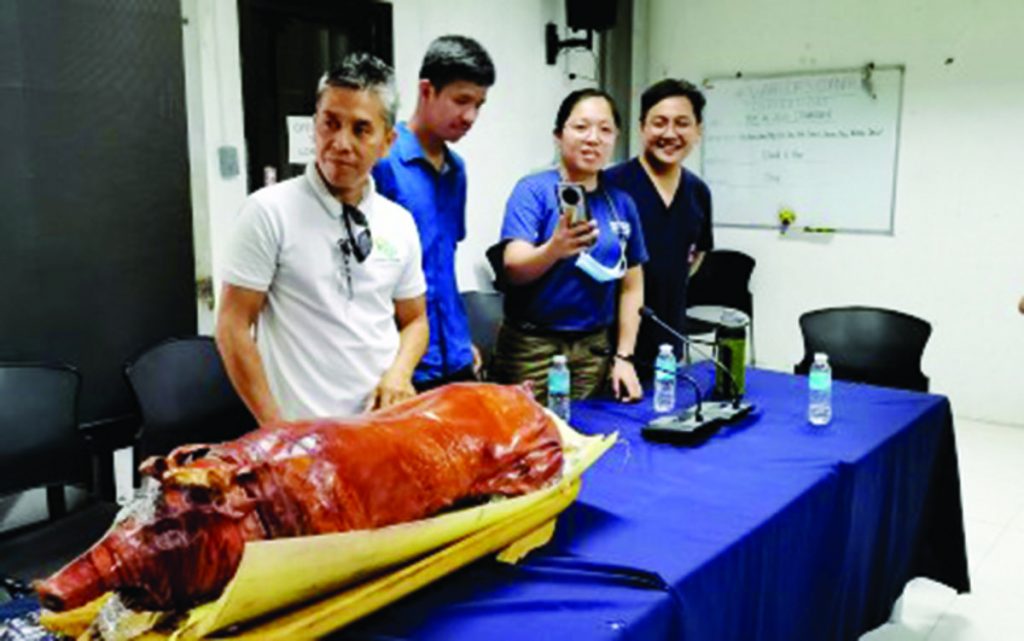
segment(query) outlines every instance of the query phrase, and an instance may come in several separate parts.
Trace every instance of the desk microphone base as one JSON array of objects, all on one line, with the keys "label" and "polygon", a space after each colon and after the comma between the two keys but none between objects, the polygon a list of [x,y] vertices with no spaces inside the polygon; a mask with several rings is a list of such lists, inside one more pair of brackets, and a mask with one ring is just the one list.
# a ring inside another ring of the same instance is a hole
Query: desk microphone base
[{"label": "desk microphone base", "polygon": [[652,440],[672,440],[676,441],[699,440],[707,437],[719,426],[736,421],[750,414],[754,408],[753,404],[743,401],[736,407],[729,401],[703,402],[701,419],[696,418],[695,408],[690,408],[681,413],[659,417],[649,422],[642,430],[643,436]]}]

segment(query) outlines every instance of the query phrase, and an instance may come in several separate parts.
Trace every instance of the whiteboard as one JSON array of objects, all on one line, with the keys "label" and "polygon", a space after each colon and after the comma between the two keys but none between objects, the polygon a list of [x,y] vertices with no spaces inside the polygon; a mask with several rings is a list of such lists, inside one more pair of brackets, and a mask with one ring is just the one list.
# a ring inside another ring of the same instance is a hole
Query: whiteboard
[{"label": "whiteboard", "polygon": [[903,74],[902,67],[870,68],[773,76],[707,79],[703,84],[707,102],[704,117],[702,175],[714,194],[714,223],[729,226],[779,228],[779,211],[789,210],[796,214],[795,229],[892,233],[894,200]]}]

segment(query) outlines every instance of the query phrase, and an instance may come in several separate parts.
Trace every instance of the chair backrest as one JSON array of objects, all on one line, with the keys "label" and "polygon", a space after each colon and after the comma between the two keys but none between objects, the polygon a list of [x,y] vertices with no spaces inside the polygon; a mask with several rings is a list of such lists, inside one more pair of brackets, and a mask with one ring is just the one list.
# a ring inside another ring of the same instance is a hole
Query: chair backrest
[{"label": "chair backrest", "polygon": [[476,291],[468,291],[461,294],[468,316],[471,335],[474,343],[480,351],[484,362],[485,373],[491,361],[496,342],[498,331],[503,319],[503,295],[498,292]]},{"label": "chair backrest", "polygon": [[0,470],[0,495],[47,485],[57,485],[87,481],[90,460],[77,424],[77,403],[81,380],[78,372],[72,366],[57,364],[0,363]]},{"label": "chair backrest", "polygon": [[687,306],[706,305],[714,305],[733,308],[742,311],[753,318],[753,304],[749,284],[752,273],[756,265],[755,259],[747,254],[733,250],[711,250],[705,256],[700,268],[694,275],[687,287]]},{"label": "chair backrest", "polygon": [[815,352],[824,352],[828,354],[834,378],[919,391],[928,391],[929,380],[921,371],[921,359],[932,330],[930,323],[914,316],[893,310],[868,307],[843,307],[818,310],[805,313],[799,319],[804,345],[804,358],[795,368],[795,373],[807,373]]},{"label": "chair backrest", "polygon": [[142,414],[143,424],[136,443],[138,457],[167,453],[176,446],[188,443],[213,443],[233,439],[257,427],[255,421],[232,386],[212,338],[207,336],[169,339],[149,349],[124,369]]}]

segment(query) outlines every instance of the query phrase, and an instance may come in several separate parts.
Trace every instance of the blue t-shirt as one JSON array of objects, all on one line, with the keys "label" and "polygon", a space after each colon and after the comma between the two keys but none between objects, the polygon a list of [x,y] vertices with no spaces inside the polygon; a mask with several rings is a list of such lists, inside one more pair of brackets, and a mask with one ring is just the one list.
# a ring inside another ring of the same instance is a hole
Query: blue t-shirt
[{"label": "blue t-shirt", "polygon": [[427,283],[426,299],[430,338],[429,345],[414,375],[414,381],[423,382],[447,376],[472,365],[471,338],[467,316],[457,285],[455,266],[456,245],[466,236],[465,215],[467,184],[464,162],[448,148],[443,168],[439,173],[426,157],[418,140],[405,124],[396,126],[397,138],[388,156],[380,160],[372,171],[378,192],[409,210],[416,222],[422,247],[423,267]]},{"label": "blue t-shirt", "polygon": [[[509,285],[505,300],[505,315],[514,322],[527,323],[542,329],[561,331],[591,331],[610,326],[614,321],[619,281],[599,283],[576,266],[577,255],[557,261],[541,278],[525,285]],[[601,176],[597,190],[586,194],[587,207],[599,230],[597,243],[590,250],[591,255],[606,267],[614,269],[624,251],[627,267],[646,262],[647,256],[636,207],[626,193],[607,184]],[[508,200],[501,233],[502,240],[524,240],[536,246],[543,244],[552,236],[559,220],[559,209],[556,189],[560,179],[558,171],[553,169],[525,177],[518,182]]]}]

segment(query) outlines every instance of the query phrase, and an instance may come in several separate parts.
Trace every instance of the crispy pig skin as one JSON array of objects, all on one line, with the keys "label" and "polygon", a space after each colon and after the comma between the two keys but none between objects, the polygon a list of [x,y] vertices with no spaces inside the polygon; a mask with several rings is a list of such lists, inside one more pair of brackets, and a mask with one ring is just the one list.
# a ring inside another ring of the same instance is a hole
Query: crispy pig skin
[{"label": "crispy pig skin", "polygon": [[562,468],[561,439],[553,421],[523,388],[471,383],[445,386],[388,409],[347,419],[319,419],[267,426],[224,444],[184,446],[143,464],[142,472],[160,483],[154,510],[121,517],[98,543],[36,587],[44,608],[58,611],[78,607],[114,589],[138,607],[163,610],[181,608],[216,597],[234,575],[248,541],[376,528],[424,518],[456,504],[496,495],[514,496],[538,489],[559,476]]}]

